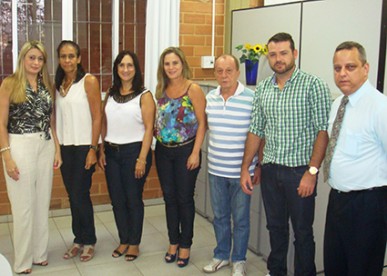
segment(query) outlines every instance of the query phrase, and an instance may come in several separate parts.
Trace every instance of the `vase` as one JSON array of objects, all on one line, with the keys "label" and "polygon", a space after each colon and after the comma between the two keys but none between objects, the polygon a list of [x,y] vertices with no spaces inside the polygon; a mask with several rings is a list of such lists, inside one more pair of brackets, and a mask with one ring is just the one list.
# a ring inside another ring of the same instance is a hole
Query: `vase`
[{"label": "vase", "polygon": [[256,61],[255,63],[250,60],[245,60],[245,71],[246,81],[246,85],[256,85],[257,79],[258,69],[259,61]]}]

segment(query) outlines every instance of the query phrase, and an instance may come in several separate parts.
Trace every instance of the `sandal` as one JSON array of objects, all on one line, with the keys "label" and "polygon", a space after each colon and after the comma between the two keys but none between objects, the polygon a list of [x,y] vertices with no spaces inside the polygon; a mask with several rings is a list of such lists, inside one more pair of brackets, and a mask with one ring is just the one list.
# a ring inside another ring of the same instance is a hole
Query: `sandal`
[{"label": "sandal", "polygon": [[48,261],[47,260],[37,263],[33,263],[33,265],[42,266],[47,266],[48,265]]},{"label": "sandal", "polygon": [[[190,257],[190,248],[180,248],[179,253],[179,255],[188,255],[187,257],[183,258],[180,256],[178,256],[177,261],[177,266],[181,268],[182,268],[188,265]],[[185,252],[186,250],[186,254],[184,254],[184,250]],[[183,254],[181,254],[182,252]]]},{"label": "sandal", "polygon": [[[134,261],[139,255],[139,246],[137,245],[133,245],[129,247],[128,252],[125,256],[125,260],[128,261]],[[130,250],[131,249],[130,247],[138,249],[133,251],[136,251],[136,254],[134,254],[130,252],[132,250]]]},{"label": "sandal", "polygon": [[27,269],[21,272],[17,272],[17,274],[31,274],[32,270],[33,269]]},{"label": "sandal", "polygon": [[[168,250],[165,255],[164,259],[166,263],[171,263],[175,262],[176,258],[178,254],[179,246],[177,245],[170,245]],[[174,254],[172,253],[168,253],[172,250],[170,249],[173,248],[176,247],[176,250]]]},{"label": "sandal", "polygon": [[78,255],[81,250],[82,246],[81,244],[74,243],[71,248],[68,249],[63,256],[64,257],[62,258],[67,260],[72,258]]},{"label": "sandal", "polygon": [[113,251],[112,256],[113,258],[117,258],[120,257],[126,253],[129,247],[129,245],[125,245],[127,246],[125,247],[123,251],[119,251],[119,248],[123,246],[126,246],[124,245],[120,244],[119,247],[118,247]]},{"label": "sandal", "polygon": [[83,249],[82,254],[80,256],[80,261],[83,262],[87,262],[91,260],[94,256],[95,252],[94,247],[94,245],[85,245]]}]

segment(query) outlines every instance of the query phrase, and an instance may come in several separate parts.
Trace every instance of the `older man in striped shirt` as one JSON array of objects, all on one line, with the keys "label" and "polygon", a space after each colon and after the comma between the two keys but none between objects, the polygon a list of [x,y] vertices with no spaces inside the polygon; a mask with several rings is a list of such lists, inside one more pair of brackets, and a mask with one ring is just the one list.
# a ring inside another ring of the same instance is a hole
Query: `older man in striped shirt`
[{"label": "older man in striped shirt", "polygon": [[[238,59],[231,55],[222,55],[215,61],[215,75],[219,85],[215,90],[210,91],[206,98],[207,102],[206,110],[209,132],[208,167],[212,208],[214,212],[214,227],[217,243],[214,253],[214,258],[208,265],[203,268],[204,272],[209,273],[215,272],[221,268],[228,265],[230,261],[230,253],[233,265],[232,276],[245,276],[245,265],[249,234],[249,222],[250,196],[245,194],[240,187],[240,171],[246,138],[250,124],[253,98],[254,92],[246,87],[238,81],[240,72]],[[255,158],[249,165],[249,175],[254,176]],[[231,216],[232,214],[233,227],[231,227]]]}]

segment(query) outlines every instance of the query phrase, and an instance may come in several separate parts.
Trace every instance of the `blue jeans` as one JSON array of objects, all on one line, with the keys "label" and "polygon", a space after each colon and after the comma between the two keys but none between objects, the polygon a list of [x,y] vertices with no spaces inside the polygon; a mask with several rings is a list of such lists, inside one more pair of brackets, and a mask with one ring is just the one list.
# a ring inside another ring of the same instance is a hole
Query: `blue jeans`
[{"label": "blue jeans", "polygon": [[188,170],[186,166],[188,158],[192,152],[194,142],[180,147],[170,148],[164,146],[157,141],[155,155],[157,170],[165,202],[167,225],[170,244],[178,244],[182,248],[190,248],[192,244],[195,212],[194,194],[196,179],[201,166],[193,170]]},{"label": "blue jeans", "polygon": [[[229,178],[217,176],[209,174],[210,191],[211,199],[211,204],[214,214],[214,219],[213,223],[217,242],[217,246],[214,250],[214,258],[225,260],[229,260],[231,251],[232,241],[233,243],[233,247],[231,257],[232,262],[241,261],[246,260],[246,254],[248,245],[250,226],[250,201],[251,197],[243,192],[240,186],[240,178]],[[231,226],[231,216],[232,214],[233,228]]]},{"label": "blue jeans", "polygon": [[150,150],[147,156],[145,174],[141,179],[135,178],[135,172],[136,160],[138,157],[143,143],[138,142],[122,145],[116,145],[112,146],[105,142],[106,167],[105,172],[106,178],[116,224],[121,245],[124,244],[136,245],[140,244],[141,240],[144,216],[144,206],[142,198],[144,185],[152,163],[152,154]]},{"label": "blue jeans", "polygon": [[61,146],[61,154],[63,162],[61,169],[62,176],[65,187],[69,197],[72,219],[72,228],[74,236],[74,243],[89,245],[95,244],[96,242],[93,208],[92,202],[90,196],[90,190],[92,182],[92,175],[95,170],[95,164],[88,170],[85,169],[86,158],[89,151],[89,146]]},{"label": "blue jeans", "polygon": [[265,164],[262,166],[261,181],[261,191],[267,219],[267,229],[269,230],[271,250],[267,264],[271,276],[282,276],[287,274],[287,258],[289,239],[289,226],[288,222],[290,217],[295,236],[295,256],[294,260],[295,276],[307,276],[316,275],[316,270],[314,261],[315,257],[315,245],[312,226],[314,219],[316,188],[312,195],[303,199],[298,195],[297,190],[301,179],[307,169],[307,166],[293,167],[288,167],[275,164]]}]

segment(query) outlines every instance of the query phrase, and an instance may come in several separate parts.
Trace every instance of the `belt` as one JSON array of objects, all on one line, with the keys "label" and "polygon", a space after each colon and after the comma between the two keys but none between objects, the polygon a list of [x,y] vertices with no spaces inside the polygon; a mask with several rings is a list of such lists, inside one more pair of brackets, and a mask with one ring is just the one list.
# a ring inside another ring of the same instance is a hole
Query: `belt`
[{"label": "belt", "polygon": [[170,148],[175,148],[184,146],[189,144],[193,142],[194,142],[196,137],[194,137],[184,142],[180,143],[170,142],[172,143],[163,143],[159,141],[159,143],[165,147]]},{"label": "belt", "polygon": [[137,142],[122,144],[116,144],[111,142],[105,141],[104,142],[105,146],[109,146],[109,147],[113,148],[118,151],[120,150],[120,148],[131,145],[135,145],[136,143],[140,143],[142,142]]},{"label": "belt", "polygon": [[387,192],[387,186],[381,186],[379,187],[373,187],[368,189],[356,190],[348,191],[346,192],[342,191],[332,188],[333,191],[337,193],[349,194],[353,193],[351,194],[366,192],[377,191],[381,191],[386,190]]}]

